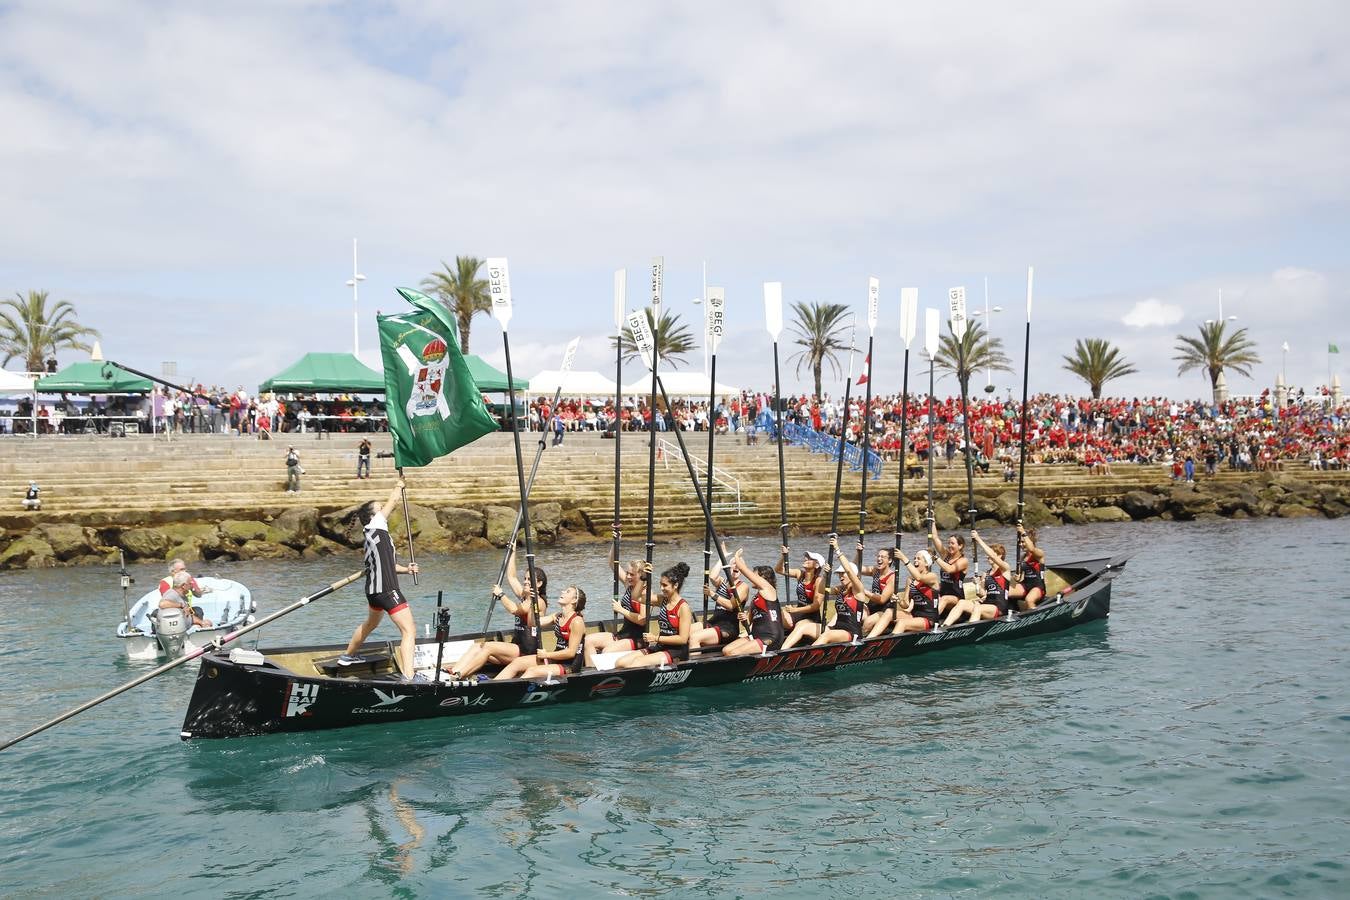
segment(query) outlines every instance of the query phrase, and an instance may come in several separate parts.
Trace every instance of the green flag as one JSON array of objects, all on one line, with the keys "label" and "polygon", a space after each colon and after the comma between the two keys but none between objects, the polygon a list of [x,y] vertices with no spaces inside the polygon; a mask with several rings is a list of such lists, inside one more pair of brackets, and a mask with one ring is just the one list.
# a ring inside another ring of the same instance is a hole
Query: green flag
[{"label": "green flag", "polygon": [[420,467],[499,428],[495,418],[488,412],[459,348],[456,325],[441,305],[420,291],[398,287],[398,292],[416,308],[415,312],[377,317],[384,371],[388,420],[396,466]]},{"label": "green flag", "polygon": [[1328,353],[1338,354],[1339,350],[1337,345],[1329,342],[1328,349]]}]

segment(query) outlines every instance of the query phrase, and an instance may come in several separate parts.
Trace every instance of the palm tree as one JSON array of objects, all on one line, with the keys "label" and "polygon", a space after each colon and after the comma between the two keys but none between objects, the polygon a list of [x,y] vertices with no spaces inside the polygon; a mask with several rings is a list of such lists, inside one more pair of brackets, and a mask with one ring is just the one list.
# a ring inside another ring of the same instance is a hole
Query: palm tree
[{"label": "palm tree", "polygon": [[[674,315],[663,309],[659,322],[654,329],[654,335],[658,357],[658,363],[669,363],[672,368],[677,368],[684,361],[683,357],[694,349],[695,341],[689,326],[682,324],[678,314]],[[622,350],[623,359],[628,360],[639,358],[640,354],[629,327],[625,324],[621,337],[609,339],[612,347],[617,339]],[[652,323],[651,311],[647,308],[646,312],[649,328]]]},{"label": "palm tree", "polygon": [[436,296],[455,318],[458,326],[461,353],[468,354],[471,322],[474,314],[491,312],[491,299],[487,280],[477,275],[484,262],[473,256],[457,256],[455,270],[442,261],[443,271],[435,271],[420,283],[429,294]]},{"label": "palm tree", "polygon": [[0,303],[0,350],[4,355],[2,366],[21,356],[28,372],[42,371],[44,356],[53,355],[62,348],[89,350],[91,346],[81,338],[100,336],[96,330],[79,324],[76,320],[74,306],[66,301],[57,301],[48,309],[49,292],[29,290],[26,297],[21,293]]},{"label": "palm tree", "polygon": [[1178,374],[1183,374],[1193,369],[1203,369],[1207,371],[1217,403],[1221,402],[1220,394],[1220,383],[1224,369],[1231,369],[1250,378],[1250,367],[1261,362],[1255,350],[1256,345],[1247,336],[1247,328],[1240,328],[1230,335],[1225,335],[1226,321],[1220,320],[1201,324],[1199,338],[1178,335],[1175,348],[1179,353],[1172,358],[1180,363]]},{"label": "palm tree", "polygon": [[1126,362],[1119,349],[1106,340],[1091,338],[1076,340],[1073,355],[1064,356],[1064,368],[1089,384],[1093,399],[1100,399],[1103,385],[1110,380],[1139,372],[1135,367]]},{"label": "palm tree", "polygon": [[1013,371],[1008,357],[1003,353],[1001,339],[988,337],[984,325],[976,321],[969,321],[964,335],[959,342],[949,331],[941,335],[938,352],[934,362],[939,371],[956,374],[963,394],[968,394],[970,376],[979,369],[1007,372]]},{"label": "palm tree", "polygon": [[850,351],[850,346],[845,342],[844,333],[849,324],[845,317],[851,313],[846,305],[840,304],[815,302],[810,304],[795,301],[793,308],[796,318],[792,326],[799,336],[793,342],[804,349],[790,356],[789,361],[797,360],[796,372],[799,376],[803,365],[808,365],[813,375],[815,396],[822,397],[822,366],[827,360],[836,376],[842,373],[837,354]]}]

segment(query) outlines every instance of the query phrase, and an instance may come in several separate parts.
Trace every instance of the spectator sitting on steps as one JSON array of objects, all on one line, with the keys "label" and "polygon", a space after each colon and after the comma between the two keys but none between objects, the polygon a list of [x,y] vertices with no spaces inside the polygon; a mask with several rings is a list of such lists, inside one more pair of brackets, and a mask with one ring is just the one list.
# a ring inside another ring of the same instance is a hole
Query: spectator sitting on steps
[{"label": "spectator sitting on steps", "polygon": [[41,501],[39,498],[40,489],[36,481],[30,481],[23,504],[24,510],[32,510],[36,511],[41,509]]}]

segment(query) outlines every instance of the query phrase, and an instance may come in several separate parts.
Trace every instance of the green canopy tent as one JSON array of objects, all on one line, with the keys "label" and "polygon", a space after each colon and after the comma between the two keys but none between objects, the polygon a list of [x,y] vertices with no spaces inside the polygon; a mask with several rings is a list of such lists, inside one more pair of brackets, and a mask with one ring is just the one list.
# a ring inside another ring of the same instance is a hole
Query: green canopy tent
[{"label": "green canopy tent", "polygon": [[36,392],[41,393],[118,394],[149,393],[154,386],[149,379],[133,374],[109,362],[87,360],[71,364],[56,373],[39,379],[36,384]]},{"label": "green canopy tent", "polygon": [[[508,390],[508,383],[506,374],[490,365],[477,355],[468,354],[464,356],[470,373],[481,392],[504,392]],[[514,383],[516,391],[527,392],[529,387],[527,379],[515,378]]]},{"label": "green canopy tent", "polygon": [[266,380],[259,387],[260,392],[351,393],[376,394],[385,391],[383,375],[367,366],[352,354],[311,352],[306,354],[288,368]]}]

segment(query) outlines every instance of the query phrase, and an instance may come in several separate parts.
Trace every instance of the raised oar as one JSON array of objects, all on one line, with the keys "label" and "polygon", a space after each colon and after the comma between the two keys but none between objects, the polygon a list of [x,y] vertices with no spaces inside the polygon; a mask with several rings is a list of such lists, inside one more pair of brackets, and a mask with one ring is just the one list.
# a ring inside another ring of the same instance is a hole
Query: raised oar
[{"label": "raised oar", "polygon": [[[646,568],[651,569],[654,547],[654,529],[656,434],[656,399],[658,388],[657,374],[659,358],[655,329],[659,326],[664,267],[663,257],[654,257],[651,266],[651,304],[649,310],[638,310],[628,316],[629,328],[643,360],[649,366],[652,376],[649,404],[650,421],[649,430],[649,454],[645,556]],[[652,580],[650,573],[646,579],[643,630],[649,629],[651,616]]]},{"label": "raised oar", "polygon": [[[1018,491],[1016,513],[1016,522],[1019,529],[1023,526],[1024,508],[1024,480],[1027,452],[1029,351],[1030,339],[1034,268],[1029,266],[1027,280],[1027,317],[1025,333],[1023,385],[1020,425]],[[1015,534],[1014,543],[1018,548],[1018,557],[1017,572],[1020,577],[1023,569],[1024,551]]]},{"label": "raised oar", "polygon": [[[613,602],[618,603],[620,599],[620,585],[619,568],[622,564],[620,555],[621,541],[620,521],[621,515],[621,449],[622,415],[623,327],[626,304],[626,269],[619,269],[614,272],[614,321],[616,329],[616,369],[614,415],[614,440],[615,444],[614,467],[614,506],[612,555],[615,562],[612,568],[612,584]],[[616,621],[614,633],[618,633],[621,624]]]},{"label": "raised oar", "polygon": [[169,671],[196,659],[209,652],[217,650],[247,633],[258,629],[316,600],[326,596],[361,578],[364,571],[358,571],[278,611],[217,639],[210,644],[193,651],[100,696],[68,711],[10,740],[0,743],[0,751],[4,750]]},{"label": "raised oar", "polygon": [[[781,384],[779,366],[778,342],[782,327],[782,282],[768,282],[763,285],[766,320],[766,327],[773,339],[774,389],[774,407],[777,437],[778,476],[779,482],[781,545],[786,548],[789,544],[789,526],[785,485],[784,440],[782,420]],[[791,588],[790,561],[784,560],[784,589],[782,594],[792,606],[794,600]]]},{"label": "raised oar", "polygon": [[905,345],[903,368],[901,426],[896,521],[894,534],[895,540],[894,545],[896,550],[900,550],[903,530],[904,488],[906,469],[908,410],[908,386],[910,346],[916,332],[918,288],[901,288],[901,337]]},{"label": "raised oar", "polygon": [[[961,397],[961,403],[964,433],[963,437],[968,501],[967,511],[969,528],[974,529],[976,512],[973,496],[973,472],[974,466],[971,442],[971,432],[967,393],[967,381],[970,374],[964,338],[967,332],[965,287],[956,287],[949,290],[949,324],[956,344]],[[972,541],[972,559],[971,576],[978,584],[978,546]]]},{"label": "raised oar", "polygon": [[928,426],[927,493],[927,520],[930,533],[935,525],[934,489],[935,415],[934,392],[935,388],[934,363],[939,344],[939,313],[935,308],[925,308],[925,350],[929,359]]},{"label": "raised oar", "polygon": [[[853,362],[854,350],[853,329],[851,325],[848,356],[849,362],[844,399],[838,451],[830,533],[832,537],[837,537],[842,485],[842,473],[846,438],[849,419],[849,409],[853,376]],[[831,541],[830,549],[827,555],[827,561],[824,586],[827,596],[831,585],[834,566],[834,546],[837,541]],[[825,626],[826,618],[824,606],[824,598],[822,598],[821,616],[822,632]]]},{"label": "raised oar", "polygon": [[868,472],[868,456],[870,448],[870,425],[872,417],[871,405],[872,387],[872,356],[874,344],[874,334],[878,316],[879,294],[879,279],[870,276],[868,290],[868,307],[867,322],[869,330],[868,346],[866,360],[866,371],[861,379],[866,384],[865,399],[863,413],[864,421],[861,474],[858,538],[856,553],[855,568],[861,573],[866,531]]},{"label": "raised oar", "polygon": [[[708,446],[707,458],[706,495],[709,508],[712,501],[714,486],[714,457],[716,426],[716,416],[715,412],[717,351],[724,329],[725,292],[722,287],[708,288],[704,303],[705,323],[705,344],[710,354]],[[712,543],[716,540],[709,517],[705,533],[703,587],[703,623],[707,621],[709,600],[708,591],[709,577],[707,572],[711,569]],[[725,570],[725,558],[721,559]],[[677,437],[680,430],[676,427]],[[666,403],[669,409],[668,397]]]},{"label": "raised oar", "polygon": [[[522,507],[518,514],[504,553],[498,578],[493,584],[500,585],[505,580],[507,568],[512,553],[516,545],[516,536],[522,526],[524,512]],[[541,434],[525,487],[526,497],[530,495],[540,466],[540,462],[547,445],[547,429],[541,429]],[[561,372],[564,376],[571,368],[579,338],[570,342],[564,356]],[[490,595],[482,632],[487,633],[496,603],[495,596]],[[561,379],[553,399],[552,408],[556,408],[560,400],[562,389]],[[514,404],[512,402],[511,411],[512,426],[515,426]]]}]

